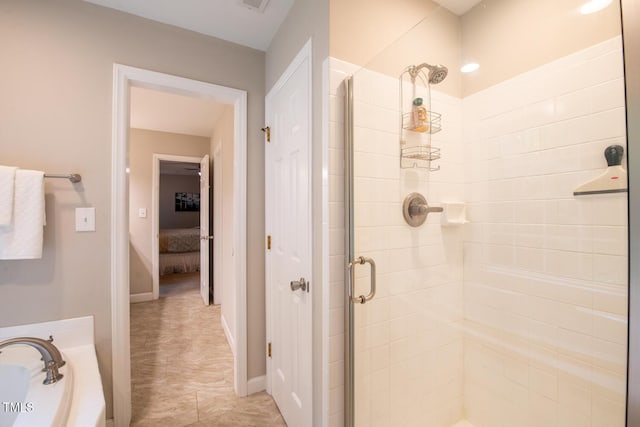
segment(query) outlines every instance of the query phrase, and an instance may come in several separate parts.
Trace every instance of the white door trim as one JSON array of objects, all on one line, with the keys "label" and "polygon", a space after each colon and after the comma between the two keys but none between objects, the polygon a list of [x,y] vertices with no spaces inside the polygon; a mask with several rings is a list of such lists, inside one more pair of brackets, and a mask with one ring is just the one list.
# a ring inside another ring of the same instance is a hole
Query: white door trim
[{"label": "white door trim", "polygon": [[186,162],[199,164],[201,159],[198,157],[184,156],[165,154],[153,153],[152,176],[152,277],[153,285],[152,289],[153,299],[159,299],[159,193],[160,161],[165,161]]},{"label": "white door trim", "polygon": [[112,366],[114,427],[125,427],[129,425],[131,417],[130,337],[129,308],[129,221],[128,180],[127,174],[129,143],[129,87],[134,86],[182,95],[203,97],[234,106],[234,204],[235,220],[234,225],[236,285],[236,345],[234,361],[234,387],[237,395],[243,396],[247,394],[246,279],[246,245],[247,125],[247,95],[245,91],[114,63],[112,127],[111,213],[111,313],[112,335]]},{"label": "white door trim", "polygon": [[222,190],[223,186],[222,179],[222,161],[221,157],[222,141],[215,145],[211,158],[213,166],[212,180],[211,184],[213,187],[213,230],[209,230],[214,237],[213,244],[213,266],[209,266],[213,269],[213,304],[222,304],[222,271],[224,267],[222,263],[222,202]]},{"label": "white door trim", "polygon": [[[309,209],[311,213],[313,198],[313,155],[312,151],[313,141],[312,89],[312,40],[309,39],[291,62],[265,97],[265,117],[269,118],[271,98],[277,94],[305,60],[309,62],[308,72],[309,102],[309,140],[312,144],[309,148]],[[266,324],[266,341],[269,343],[272,339],[271,303],[272,299],[271,264],[268,251],[265,251],[265,302]],[[266,361],[267,370],[266,379],[266,391],[272,395],[272,359],[267,356]],[[265,209],[265,229],[270,231],[271,225],[271,213],[269,209]],[[309,261],[309,265],[313,266],[313,242],[310,242]],[[269,190],[267,181],[265,184],[265,197],[268,201]],[[313,217],[309,235],[313,238]],[[314,329],[313,324],[308,326],[310,331]],[[311,283],[315,283],[314,277],[310,278]],[[313,313],[311,317],[313,323],[314,320]],[[266,155],[265,161],[269,160]],[[312,376],[313,374],[313,363],[312,365]]]}]

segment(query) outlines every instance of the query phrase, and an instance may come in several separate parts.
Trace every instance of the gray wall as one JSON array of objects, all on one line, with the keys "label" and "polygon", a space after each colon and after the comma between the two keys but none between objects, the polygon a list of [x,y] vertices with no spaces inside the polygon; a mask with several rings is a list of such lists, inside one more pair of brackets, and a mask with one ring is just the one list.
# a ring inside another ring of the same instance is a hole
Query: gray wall
[{"label": "gray wall", "polygon": [[[323,407],[322,394],[322,367],[321,360],[322,350],[320,346],[323,334],[321,321],[322,317],[322,236],[322,162],[323,124],[328,123],[328,117],[323,117],[323,103],[328,101],[328,87],[323,92],[323,66],[329,57],[329,0],[297,0],[279,30],[266,53],[266,87],[268,92],[309,38],[312,38],[312,71],[313,75],[312,100],[313,115],[312,120],[312,175],[313,243],[312,282],[319,286],[312,286],[313,298],[313,317],[314,321],[313,336],[314,347],[313,352],[313,361],[314,425],[320,425],[320,416]],[[248,305],[249,312],[259,308]],[[252,338],[250,330],[248,338]],[[263,304],[260,310],[265,310]]]},{"label": "gray wall", "polygon": [[[255,266],[248,273],[248,297],[251,307],[254,295],[263,296],[264,283],[263,252],[263,137],[261,131],[264,114],[264,53],[198,34],[75,0],[3,0],[0,4],[0,50],[3,56],[0,107],[0,156],[3,164],[43,170],[53,173],[79,172],[83,175],[83,183],[75,187],[63,180],[48,181],[46,186],[47,220],[43,259],[30,261],[0,261],[0,327],[94,314],[97,352],[107,401],[107,417],[112,415],[111,357],[110,250],[112,85],[114,62],[248,90],[248,182],[249,205],[247,266]],[[74,208],[93,205],[96,209],[96,233],[74,233]],[[249,337],[254,339],[264,333],[264,318],[249,322]],[[262,348],[249,341],[249,353],[262,352]],[[249,378],[265,371],[249,365]]]},{"label": "gray wall", "polygon": [[193,211],[193,212],[175,211],[175,193],[179,192],[200,193],[200,181],[198,176],[175,175],[161,174],[159,185],[159,225],[160,229],[167,228],[191,228],[199,225],[200,219],[200,212]]}]

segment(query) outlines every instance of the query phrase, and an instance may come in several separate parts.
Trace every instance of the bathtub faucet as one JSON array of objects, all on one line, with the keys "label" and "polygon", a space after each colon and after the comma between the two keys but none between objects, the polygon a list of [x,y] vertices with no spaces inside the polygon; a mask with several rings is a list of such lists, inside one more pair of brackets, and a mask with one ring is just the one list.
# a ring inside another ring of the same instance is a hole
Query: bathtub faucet
[{"label": "bathtub faucet", "polygon": [[44,362],[43,372],[46,372],[46,378],[43,383],[46,384],[52,384],[63,378],[63,375],[57,370],[66,363],[62,358],[61,354],[55,345],[53,345],[53,338],[51,335],[48,340],[32,337],[20,337],[8,339],[0,342],[0,349],[8,346],[21,344],[28,345],[38,350],[41,355]]}]

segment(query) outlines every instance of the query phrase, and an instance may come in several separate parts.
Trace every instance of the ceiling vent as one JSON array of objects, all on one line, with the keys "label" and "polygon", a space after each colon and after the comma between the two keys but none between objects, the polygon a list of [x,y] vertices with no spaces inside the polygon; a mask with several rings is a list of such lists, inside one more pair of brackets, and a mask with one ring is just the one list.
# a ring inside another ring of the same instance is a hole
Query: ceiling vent
[{"label": "ceiling vent", "polygon": [[239,5],[245,8],[258,12],[263,13],[266,7],[269,2],[269,0],[238,0]]}]

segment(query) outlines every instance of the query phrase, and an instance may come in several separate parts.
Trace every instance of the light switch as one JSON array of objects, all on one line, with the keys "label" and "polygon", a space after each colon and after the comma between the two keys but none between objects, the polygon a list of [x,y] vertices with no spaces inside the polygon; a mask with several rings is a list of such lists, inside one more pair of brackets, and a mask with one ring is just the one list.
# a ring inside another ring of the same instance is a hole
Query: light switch
[{"label": "light switch", "polygon": [[147,209],[145,208],[139,208],[139,212],[138,214],[139,218],[146,218],[147,216]]},{"label": "light switch", "polygon": [[94,206],[89,208],[75,208],[76,226],[76,231],[82,232],[95,231],[95,210]]}]

